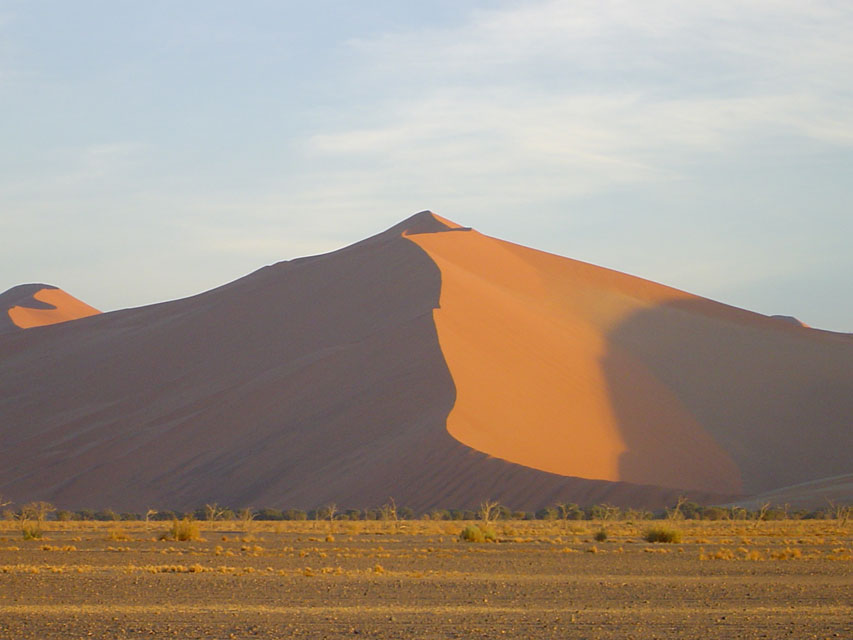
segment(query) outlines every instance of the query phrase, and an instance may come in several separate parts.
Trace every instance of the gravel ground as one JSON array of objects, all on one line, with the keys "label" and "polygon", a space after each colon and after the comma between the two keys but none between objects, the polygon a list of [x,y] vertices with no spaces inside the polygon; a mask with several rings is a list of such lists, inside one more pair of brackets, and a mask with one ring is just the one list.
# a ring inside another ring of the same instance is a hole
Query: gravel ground
[{"label": "gravel ground", "polygon": [[131,540],[110,540],[103,532],[69,530],[49,533],[47,540],[23,541],[10,535],[0,539],[0,639],[104,638],[336,638],[341,637],[414,638],[853,638],[853,545],[849,533],[789,538],[775,534],[743,540],[730,536],[685,538],[684,544],[648,545],[630,531],[595,543],[583,533],[554,537],[505,536],[496,544],[460,543],[455,535],[339,533],[329,540],[322,535],[291,531],[246,533],[222,531],[204,533],[205,541],[169,542],[131,532]]}]

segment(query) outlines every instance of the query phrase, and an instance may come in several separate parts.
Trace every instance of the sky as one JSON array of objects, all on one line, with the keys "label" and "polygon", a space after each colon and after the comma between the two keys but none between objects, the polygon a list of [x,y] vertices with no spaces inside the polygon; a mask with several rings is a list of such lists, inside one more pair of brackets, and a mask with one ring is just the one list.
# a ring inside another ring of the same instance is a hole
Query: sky
[{"label": "sky", "polygon": [[450,1],[259,1],[0,0],[0,291],[24,282],[48,282],[105,311],[197,294],[280,260],[330,251],[381,231],[425,208],[483,233],[639,276],[761,313],[793,315],[812,326],[853,332],[853,4],[846,0],[700,0]]}]

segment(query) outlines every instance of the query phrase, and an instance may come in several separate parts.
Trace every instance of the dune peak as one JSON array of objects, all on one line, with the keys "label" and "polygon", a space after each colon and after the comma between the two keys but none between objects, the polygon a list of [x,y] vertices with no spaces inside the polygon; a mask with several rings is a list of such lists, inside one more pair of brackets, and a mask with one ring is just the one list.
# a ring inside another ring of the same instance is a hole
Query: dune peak
[{"label": "dune peak", "polygon": [[433,233],[451,231],[470,230],[470,227],[465,227],[457,223],[436,214],[428,210],[424,210],[413,215],[405,219],[391,229],[406,236],[429,233]]}]

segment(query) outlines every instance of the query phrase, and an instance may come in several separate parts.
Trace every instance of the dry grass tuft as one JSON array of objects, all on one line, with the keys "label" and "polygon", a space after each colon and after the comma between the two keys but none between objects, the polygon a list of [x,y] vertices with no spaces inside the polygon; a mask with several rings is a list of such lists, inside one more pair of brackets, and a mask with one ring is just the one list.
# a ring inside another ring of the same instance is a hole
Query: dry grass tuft
[{"label": "dry grass tuft", "polygon": [[129,541],[133,540],[132,536],[122,529],[117,528],[113,528],[108,531],[106,538],[107,540],[120,541]]},{"label": "dry grass tuft", "polygon": [[494,542],[496,539],[496,534],[494,530],[491,526],[485,525],[471,524],[464,528],[459,535],[460,539],[467,542],[483,543],[484,542]]},{"label": "dry grass tuft", "polygon": [[43,532],[41,528],[38,524],[32,523],[24,523],[21,528],[22,536],[24,540],[35,540],[43,538]]},{"label": "dry grass tuft", "polygon": [[655,526],[646,530],[644,537],[645,540],[651,543],[661,542],[662,543],[680,543],[682,539],[682,535],[679,530],[665,526]]},{"label": "dry grass tuft", "polygon": [[707,555],[703,547],[700,551],[699,559],[703,561],[706,560],[731,560],[735,559],[735,553],[732,549],[726,548],[721,548]]},{"label": "dry grass tuft", "polygon": [[197,522],[186,519],[181,520],[174,520],[169,531],[163,534],[160,539],[163,540],[188,541],[199,541],[203,540],[200,534],[200,529]]},{"label": "dry grass tuft", "polygon": [[803,557],[800,549],[787,547],[783,550],[775,551],[770,553],[770,557],[777,560],[798,559]]}]

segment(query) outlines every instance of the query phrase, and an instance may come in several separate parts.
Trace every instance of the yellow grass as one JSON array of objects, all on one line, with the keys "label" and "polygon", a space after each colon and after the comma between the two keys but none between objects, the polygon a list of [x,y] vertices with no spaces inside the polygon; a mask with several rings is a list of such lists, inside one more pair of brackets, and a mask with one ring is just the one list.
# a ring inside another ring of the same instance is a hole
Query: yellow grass
[{"label": "yellow grass", "polygon": [[[395,522],[373,521],[350,521],[336,522],[337,536],[328,533],[328,522],[306,521],[253,521],[251,534],[241,533],[243,524],[231,521],[178,521],[178,525],[192,529],[202,538],[209,536],[221,542],[239,541],[251,545],[253,552],[264,543],[264,536],[282,534],[302,536],[301,541],[317,547],[331,545],[348,538],[370,536],[385,545],[393,545],[412,536],[425,536],[441,542],[448,538],[457,538],[464,528],[477,522],[412,520]],[[714,521],[680,520],[675,525],[682,535],[682,544],[751,546],[780,543],[790,546],[834,543],[846,540],[853,531],[853,522],[842,528],[837,520],[742,521]],[[608,536],[606,544],[643,544],[643,536],[647,529],[657,526],[670,526],[666,521],[546,521],[498,521],[493,524],[498,543],[547,544],[561,546],[593,543],[593,534],[606,525]],[[65,540],[80,542],[97,538],[113,541],[151,541],[176,523],[132,521],[123,522],[120,529],[112,522],[88,521],[43,522],[44,539],[31,541],[21,539],[19,522],[0,520],[0,550],[3,542],[14,542],[14,546],[40,544],[46,539],[64,533],[74,533]]]}]

